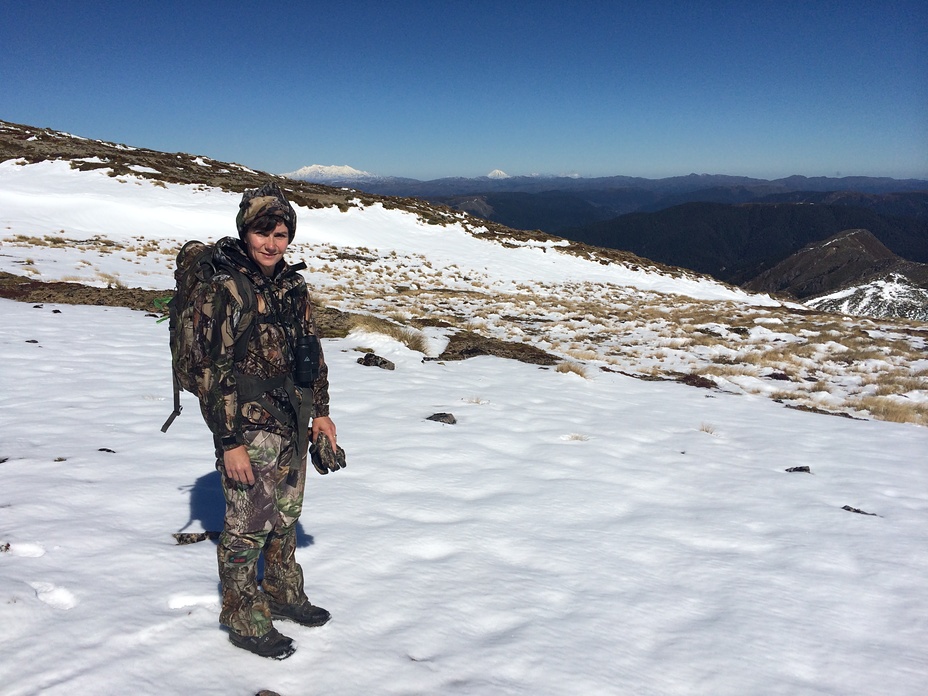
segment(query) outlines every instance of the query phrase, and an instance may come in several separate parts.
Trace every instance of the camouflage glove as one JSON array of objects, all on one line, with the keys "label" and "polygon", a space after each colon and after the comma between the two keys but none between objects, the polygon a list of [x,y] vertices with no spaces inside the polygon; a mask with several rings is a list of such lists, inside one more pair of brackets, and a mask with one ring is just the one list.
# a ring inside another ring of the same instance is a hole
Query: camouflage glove
[{"label": "camouflage glove", "polygon": [[315,443],[311,443],[309,450],[312,463],[315,468],[320,474],[324,475],[331,471],[336,471],[346,467],[345,451],[337,445],[334,451],[326,434],[320,433],[316,439]]}]

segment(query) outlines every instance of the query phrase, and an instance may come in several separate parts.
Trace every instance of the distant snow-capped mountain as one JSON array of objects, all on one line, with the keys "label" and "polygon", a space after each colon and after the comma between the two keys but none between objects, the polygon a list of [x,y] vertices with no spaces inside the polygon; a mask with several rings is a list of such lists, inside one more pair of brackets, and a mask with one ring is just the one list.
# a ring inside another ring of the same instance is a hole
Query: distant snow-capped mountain
[{"label": "distant snow-capped mountain", "polygon": [[884,277],[824,296],[809,300],[805,304],[817,310],[860,316],[866,316],[880,318],[901,318],[928,321],[928,291],[914,284],[906,277],[897,273],[889,273]]},{"label": "distant snow-capped mountain", "polygon": [[336,181],[365,180],[379,178],[368,172],[359,170],[347,165],[315,165],[305,166],[293,172],[285,173],[281,175],[293,179],[319,183],[325,183]]},{"label": "distant snow-capped mountain", "polygon": [[[418,182],[416,180],[390,176],[381,176],[346,165],[315,165],[305,166],[295,171],[281,174],[287,178],[315,183],[332,184],[371,182]],[[473,179],[469,179],[458,177],[451,177],[450,180],[467,180],[471,181],[488,180],[501,181],[513,178],[502,169],[494,169],[484,176]]]}]

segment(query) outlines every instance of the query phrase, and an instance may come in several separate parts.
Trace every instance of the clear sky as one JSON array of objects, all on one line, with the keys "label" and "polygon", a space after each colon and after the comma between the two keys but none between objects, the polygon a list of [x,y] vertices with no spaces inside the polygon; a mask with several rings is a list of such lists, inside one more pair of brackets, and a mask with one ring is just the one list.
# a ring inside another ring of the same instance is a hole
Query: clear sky
[{"label": "clear sky", "polygon": [[621,2],[472,0],[275,2],[0,0],[0,119],[159,150],[191,152],[280,174],[309,164],[348,165],[377,174],[414,177],[479,176],[498,168],[512,175],[531,173],[663,177],[696,172],[764,177],[859,175],[928,178],[928,3],[918,0]]}]

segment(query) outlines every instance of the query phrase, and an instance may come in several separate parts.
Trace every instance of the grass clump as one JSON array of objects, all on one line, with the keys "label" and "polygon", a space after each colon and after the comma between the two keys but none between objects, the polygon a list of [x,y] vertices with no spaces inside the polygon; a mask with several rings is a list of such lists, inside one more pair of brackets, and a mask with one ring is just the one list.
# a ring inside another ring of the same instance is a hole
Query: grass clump
[{"label": "grass clump", "polygon": [[555,371],[564,374],[575,374],[585,379],[588,377],[585,368],[582,364],[573,362],[566,362],[566,361],[557,364]]},{"label": "grass clump", "polygon": [[400,325],[379,317],[368,315],[353,316],[350,328],[385,335],[404,344],[410,349],[428,355],[429,347],[428,339],[424,334],[412,328]]}]

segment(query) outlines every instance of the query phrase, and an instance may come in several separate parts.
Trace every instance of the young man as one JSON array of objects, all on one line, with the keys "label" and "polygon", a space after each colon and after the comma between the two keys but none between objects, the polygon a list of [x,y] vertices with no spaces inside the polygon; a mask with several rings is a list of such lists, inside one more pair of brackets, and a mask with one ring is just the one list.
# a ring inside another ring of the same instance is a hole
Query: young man
[{"label": "young man", "polygon": [[[197,386],[202,414],[213,435],[226,503],[225,525],[218,546],[219,575],[222,588],[221,623],[229,628],[232,644],[265,657],[283,659],[294,652],[292,640],[276,631],[271,619],[285,619],[309,626],[320,626],[331,618],[326,610],[311,604],[303,590],[303,571],[295,559],[296,525],[301,511],[306,473],[308,439],[336,450],[336,429],[329,415],[328,380],[305,280],[283,257],[295,234],[296,214],[276,183],[244,192],[236,222],[239,238],[225,238],[216,243],[217,273],[193,300]],[[314,373],[307,382],[304,372],[295,382],[295,366],[309,360]],[[242,277],[253,289],[254,301],[246,302],[242,295]],[[257,585],[257,563],[264,553],[263,592]],[[236,341],[245,341],[245,350],[236,352]],[[308,354],[305,347],[315,341],[316,345]]]}]

